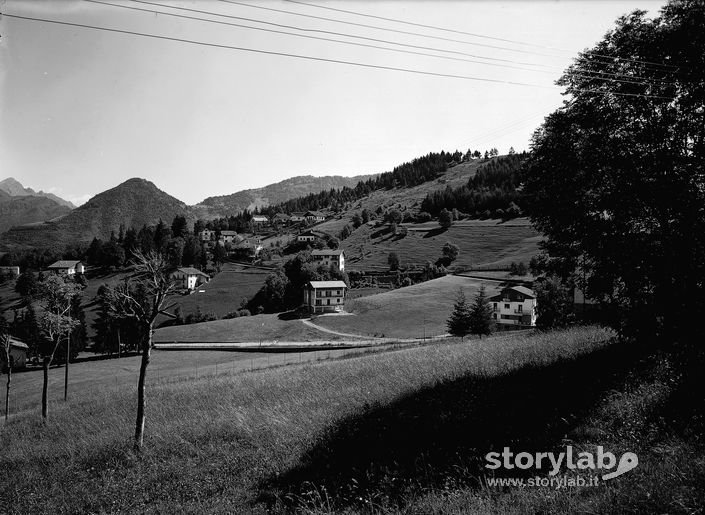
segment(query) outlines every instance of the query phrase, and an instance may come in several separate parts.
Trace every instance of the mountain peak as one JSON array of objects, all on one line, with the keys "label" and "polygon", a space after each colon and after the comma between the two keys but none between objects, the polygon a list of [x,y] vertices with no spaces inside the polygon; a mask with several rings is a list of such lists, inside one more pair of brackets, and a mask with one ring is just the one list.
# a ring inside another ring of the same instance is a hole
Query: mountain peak
[{"label": "mountain peak", "polygon": [[37,192],[31,188],[26,188],[12,176],[0,181],[0,189],[13,197],[24,196],[44,197],[53,201],[62,206],[74,209],[75,205],[51,193],[46,193],[41,190]]}]

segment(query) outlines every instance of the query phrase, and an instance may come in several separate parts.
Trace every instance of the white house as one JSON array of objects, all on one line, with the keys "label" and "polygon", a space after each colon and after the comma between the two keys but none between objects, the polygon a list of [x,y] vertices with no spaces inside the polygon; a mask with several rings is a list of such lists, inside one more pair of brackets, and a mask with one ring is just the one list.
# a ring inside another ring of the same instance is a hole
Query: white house
[{"label": "white house", "polygon": [[315,241],[316,237],[316,236],[313,232],[309,231],[304,233],[299,234],[296,238],[298,242],[311,242]]},{"label": "white house", "polygon": [[20,267],[18,266],[0,266],[0,275],[3,275],[8,276],[13,278],[17,278],[20,274]]},{"label": "white house", "polygon": [[317,223],[325,221],[325,215],[317,211],[310,211],[306,212],[305,217],[306,221],[310,223]]},{"label": "white house", "polygon": [[171,273],[171,277],[182,289],[194,290],[199,285],[209,281],[210,277],[196,268],[188,267],[177,268],[177,269]]},{"label": "white house", "polygon": [[336,250],[330,249],[324,249],[322,250],[314,250],[311,254],[313,260],[318,264],[322,264],[327,267],[333,266],[335,270],[343,272],[345,264],[344,252],[341,248]]},{"label": "white house", "polygon": [[522,286],[511,286],[503,288],[499,294],[488,299],[492,307],[492,317],[499,324],[526,327],[535,327],[537,315],[536,308],[537,305],[536,296],[532,289]]},{"label": "white house", "polygon": [[304,289],[304,303],[311,313],[339,312],[344,311],[345,298],[347,287],[344,281],[310,281]]},{"label": "white house", "polygon": [[227,230],[223,230],[220,234],[220,241],[224,243],[231,243],[235,242],[237,243],[239,239],[236,231]]},{"label": "white house", "polygon": [[214,239],[215,231],[212,231],[208,229],[205,229],[200,232],[199,233],[199,237],[200,241],[204,242],[208,242]]},{"label": "white house", "polygon": [[62,260],[54,263],[48,267],[48,270],[59,274],[72,276],[72,275],[85,273],[85,267],[80,261],[72,260]]},{"label": "white house", "polygon": [[252,222],[253,224],[262,225],[268,225],[270,221],[268,217],[264,215],[253,215],[252,218]]},{"label": "white house", "polygon": [[[26,365],[27,355],[29,348],[25,343],[13,337],[9,337],[10,347],[10,360],[12,368],[15,369],[24,368]],[[0,351],[0,370],[5,368],[5,353]]]}]

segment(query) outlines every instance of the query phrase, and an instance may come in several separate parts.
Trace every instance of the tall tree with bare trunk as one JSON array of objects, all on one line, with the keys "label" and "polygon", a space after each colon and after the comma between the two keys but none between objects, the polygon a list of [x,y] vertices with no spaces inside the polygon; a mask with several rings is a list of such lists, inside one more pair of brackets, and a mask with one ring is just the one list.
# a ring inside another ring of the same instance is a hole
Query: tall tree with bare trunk
[{"label": "tall tree with bare trunk", "polygon": [[2,360],[0,360],[0,364],[2,364],[7,375],[5,404],[5,423],[7,423],[9,416],[9,410],[10,394],[12,374],[12,368],[13,362],[10,353],[11,349],[10,336],[8,330],[7,324],[4,318],[0,316],[0,351],[2,354]]},{"label": "tall tree with bare trunk", "polygon": [[131,318],[137,321],[141,329],[141,363],[138,384],[138,400],[134,439],[134,449],[138,452],[142,450],[144,437],[146,396],[146,376],[151,357],[152,337],[154,322],[159,315],[173,316],[165,311],[172,306],[164,306],[169,294],[173,292],[175,285],[170,277],[168,260],[161,253],[151,252],[145,255],[137,250],[134,254],[134,275],[118,286],[106,289],[105,295],[109,314],[117,318]]},{"label": "tall tree with bare trunk", "polygon": [[45,424],[48,418],[48,375],[51,364],[63,338],[68,336],[74,328],[80,323],[69,315],[74,297],[81,294],[81,286],[68,277],[55,274],[50,274],[43,279],[39,287],[39,294],[44,310],[40,323],[46,342],[39,348],[43,358],[42,416]]}]

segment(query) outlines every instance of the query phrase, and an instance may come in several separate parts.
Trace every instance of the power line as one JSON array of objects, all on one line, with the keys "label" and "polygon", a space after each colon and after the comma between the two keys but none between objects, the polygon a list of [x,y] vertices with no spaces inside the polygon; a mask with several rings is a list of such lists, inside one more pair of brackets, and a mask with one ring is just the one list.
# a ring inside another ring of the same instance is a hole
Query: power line
[{"label": "power line", "polygon": [[[376,26],[312,15],[268,7],[250,4],[233,0],[217,0],[222,2],[281,13],[344,24],[346,24],[409,35],[463,44],[484,47],[531,55],[537,55],[547,57],[556,57],[555,55],[526,50],[516,49],[461,40],[431,35]],[[669,68],[675,71],[679,67],[666,64],[634,59],[616,57],[614,56],[592,53],[595,56],[612,60],[617,59],[625,61],[651,65],[665,68]],[[401,23],[407,23],[401,20],[390,19],[389,20]],[[305,4],[310,6],[327,8],[313,4]],[[364,15],[349,10],[349,13],[355,14]],[[562,52],[571,52],[567,50],[558,50]]]},{"label": "power line", "polygon": [[[552,87],[535,84],[463,75],[452,74],[389,66],[326,58],[243,47],[212,43],[140,32],[62,21],[16,15],[6,13],[1,15],[11,18],[37,22],[90,29],[170,41],[179,42],[196,45],[254,53],[294,58],[305,60],[323,62],[374,69],[393,71],[430,76],[474,81],[481,82],[551,89]],[[618,96],[654,98],[672,100],[671,97],[644,94],[582,89],[574,88],[574,90],[585,93],[606,94],[612,94]]]},{"label": "power line", "polygon": [[[297,0],[283,0],[286,2],[322,9],[376,19],[425,28],[451,33],[504,42],[551,50],[561,52],[573,53],[573,51],[569,50],[515,40],[496,37],[441,27],[417,23],[398,19],[379,16],[353,11],[314,4]],[[617,58],[619,59],[644,64],[648,64],[671,69],[676,70],[677,66],[661,63],[625,58]],[[616,57],[589,51],[593,55],[600,57],[607,58],[611,60]]]},{"label": "power line", "polygon": [[[201,14],[207,14],[226,18],[252,22],[276,27],[296,30],[304,32],[310,32],[340,36],[411,48],[425,50],[440,52],[493,61],[530,66],[537,66],[547,68],[552,68],[541,64],[513,61],[513,60],[481,56],[464,52],[451,50],[440,48],[409,44],[393,41],[350,34],[326,30],[305,28],[296,26],[260,20],[256,19],[201,10],[174,6],[168,6],[158,3],[145,0],[129,0],[133,2],[185,11],[194,12]],[[259,6],[251,6],[256,8],[269,9]],[[218,0],[225,2],[227,0]]]},{"label": "power line", "polygon": [[[160,7],[239,20],[305,32],[311,32],[341,36],[351,38],[377,42],[404,47],[441,52],[498,62],[557,69],[563,71],[561,68],[553,66],[483,56],[439,48],[415,45],[333,31],[306,28],[239,16],[230,15],[209,11],[166,5],[145,0],[128,0],[132,2]],[[582,70],[581,73],[594,73],[616,77],[625,77],[628,82],[636,81],[659,82],[663,84],[672,84],[661,79],[648,79],[625,74],[619,74],[610,72],[587,70]],[[535,71],[543,73],[551,73],[543,70],[526,69],[508,65],[504,67],[530,71]],[[435,56],[428,54],[416,52],[416,55],[425,55],[442,59],[444,56]],[[488,63],[477,62],[476,64],[486,64],[490,66],[498,66]],[[463,59],[453,59],[458,61],[475,62]],[[384,49],[382,47],[377,47],[372,44],[368,47]],[[117,7],[124,7],[116,4],[105,4]],[[345,42],[338,40],[329,40],[344,44]],[[248,27],[237,25],[244,28]],[[394,51],[392,48],[387,50]],[[156,12],[151,10],[148,12]]]},{"label": "power line", "polygon": [[[119,4],[115,4],[98,0],[83,0],[86,2],[108,6],[181,18],[242,28],[309,39],[332,42],[361,47],[377,49],[406,54],[424,56],[448,60],[514,69],[533,72],[548,73],[554,73],[547,70],[538,70],[509,65],[493,63],[433,54],[422,52],[418,52],[374,45],[308,35],[233,23],[165,12],[151,9],[146,9]],[[191,11],[196,11],[200,13],[239,19],[241,18],[206,11],[170,6],[139,0],[128,0],[143,4],[156,5],[167,8]],[[254,22],[268,24],[268,22],[256,20],[250,20]],[[356,37],[341,33],[340,35],[351,37]]]},{"label": "power line", "polygon": [[3,13],[2,15],[10,18],[90,29],[151,38],[233,50],[286,57],[354,66],[432,76],[502,84],[552,89],[552,87],[535,84],[462,75],[450,74],[397,67],[326,58],[281,52],[220,44],[139,32],[84,24],[9,14]]},{"label": "power line", "polygon": [[[160,14],[168,16],[247,29],[304,38],[338,43],[343,44],[388,51],[455,61],[520,70],[524,71],[546,73],[554,73],[547,70],[537,70],[515,66],[452,57],[392,48],[375,45],[353,42],[276,30],[253,26],[183,15],[150,9],[146,9],[120,4],[115,4],[98,0],[84,0],[86,2],[141,12]],[[571,74],[580,77],[591,79],[597,79],[632,84],[653,85],[644,79],[633,77],[626,79],[620,79],[605,77],[599,77],[573,72]],[[212,12],[169,6],[142,0],[130,0],[132,2],[169,8],[231,18],[239,18]],[[257,20],[251,20],[260,23],[268,23]]]}]

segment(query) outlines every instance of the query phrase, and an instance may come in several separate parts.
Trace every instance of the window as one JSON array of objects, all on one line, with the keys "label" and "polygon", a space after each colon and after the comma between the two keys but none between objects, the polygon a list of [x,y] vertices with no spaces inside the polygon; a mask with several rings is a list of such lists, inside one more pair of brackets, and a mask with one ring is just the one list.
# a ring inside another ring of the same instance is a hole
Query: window
[{"label": "window", "polygon": [[504,308],[506,309],[510,309],[510,304],[504,304]]},{"label": "window", "polygon": [[496,311],[498,307],[498,305],[495,301],[493,304],[493,309]]},{"label": "window", "polygon": [[492,317],[495,321],[497,319],[497,315],[498,314],[494,313],[493,312]]},{"label": "window", "polygon": [[316,305],[319,306],[322,304],[322,301],[319,299],[316,300]]},{"label": "window", "polygon": [[520,303],[520,305],[518,305],[517,312],[522,313],[523,311],[523,307]]},{"label": "window", "polygon": [[316,290],[316,297],[322,297],[322,292],[318,290]]},{"label": "window", "polygon": [[339,290],[337,290],[336,293],[336,295],[340,296],[341,295],[341,291]]},{"label": "window", "polygon": [[327,299],[327,305],[330,305],[330,299]]}]

